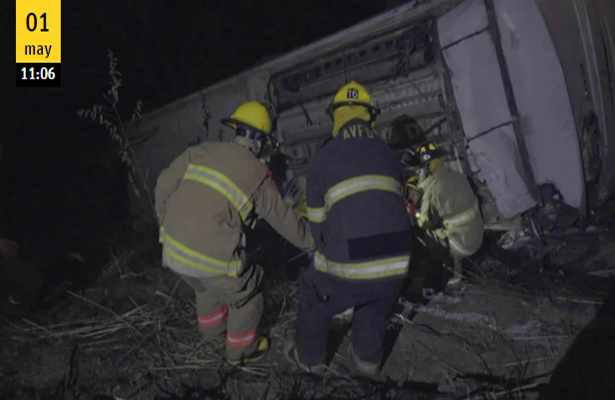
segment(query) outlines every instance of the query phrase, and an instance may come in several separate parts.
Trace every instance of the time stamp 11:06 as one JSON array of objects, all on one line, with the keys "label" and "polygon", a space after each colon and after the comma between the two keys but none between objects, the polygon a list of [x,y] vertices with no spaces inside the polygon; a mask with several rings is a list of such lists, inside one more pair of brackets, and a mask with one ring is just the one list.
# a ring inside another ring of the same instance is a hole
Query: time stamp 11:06
[{"label": "time stamp 11:06", "polygon": [[61,0],[16,0],[16,87],[61,87]]}]

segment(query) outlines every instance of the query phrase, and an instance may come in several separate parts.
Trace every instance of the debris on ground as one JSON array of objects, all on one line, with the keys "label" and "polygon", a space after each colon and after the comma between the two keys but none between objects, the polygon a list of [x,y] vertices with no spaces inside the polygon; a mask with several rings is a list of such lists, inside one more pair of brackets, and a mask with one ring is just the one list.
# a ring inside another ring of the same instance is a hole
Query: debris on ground
[{"label": "debris on ground", "polygon": [[[171,271],[160,266],[157,249],[148,259],[135,249],[114,252],[112,259],[93,286],[81,291],[67,291],[59,302],[21,319],[4,320],[0,335],[0,399],[126,399],[304,399],[357,398],[472,399],[537,398],[539,389],[549,382],[551,374],[582,329],[593,320],[607,293],[596,292],[562,277],[568,271],[562,263],[563,273],[528,266],[508,265],[488,256],[468,261],[467,278],[462,285],[444,291],[424,290],[425,303],[405,303],[390,325],[394,344],[380,376],[375,380],[359,377],[346,352],[353,333],[347,328],[353,313],[347,312],[337,320],[332,335],[340,336],[332,346],[336,352],[325,377],[317,377],[303,374],[287,364],[282,353],[282,343],[293,335],[299,286],[285,274],[269,267],[264,286],[266,303],[261,329],[274,340],[272,349],[262,363],[247,367],[231,367],[225,363],[223,338],[206,339],[200,336],[195,326],[195,308],[192,290]],[[287,264],[275,259],[276,268],[287,268]],[[610,249],[605,240],[602,252]],[[603,256],[596,251],[594,259]],[[606,279],[593,277],[602,283]]]}]

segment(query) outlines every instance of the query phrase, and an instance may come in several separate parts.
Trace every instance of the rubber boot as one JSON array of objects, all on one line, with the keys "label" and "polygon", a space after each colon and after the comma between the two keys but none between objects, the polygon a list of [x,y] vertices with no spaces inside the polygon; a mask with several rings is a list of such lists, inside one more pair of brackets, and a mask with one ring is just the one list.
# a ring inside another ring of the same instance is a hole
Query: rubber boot
[{"label": "rubber boot", "polygon": [[257,348],[252,354],[240,360],[234,360],[227,357],[227,363],[234,366],[239,366],[247,364],[255,363],[261,360],[268,352],[270,347],[270,343],[269,339],[265,337],[262,337],[257,340],[259,340]]},{"label": "rubber boot", "polygon": [[324,364],[311,365],[309,366],[302,363],[299,358],[296,348],[295,342],[291,340],[285,342],[283,351],[286,358],[288,362],[292,364],[298,368],[306,372],[316,374],[321,374],[327,372],[327,366]]},{"label": "rubber boot", "polygon": [[380,371],[381,367],[381,363],[370,363],[363,361],[358,358],[354,352],[352,344],[350,344],[348,352],[351,359],[356,369],[361,373],[367,376],[372,377],[377,375]]},{"label": "rubber boot", "polygon": [[448,286],[452,286],[456,285],[460,283],[463,277],[462,276],[462,266],[461,259],[455,257],[454,259],[453,276],[448,280],[447,285]]}]

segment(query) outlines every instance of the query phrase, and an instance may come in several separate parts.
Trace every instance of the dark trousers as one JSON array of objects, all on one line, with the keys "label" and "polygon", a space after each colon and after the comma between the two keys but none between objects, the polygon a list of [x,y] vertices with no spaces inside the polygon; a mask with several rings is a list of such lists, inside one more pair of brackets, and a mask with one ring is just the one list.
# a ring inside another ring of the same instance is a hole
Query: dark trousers
[{"label": "dark trousers", "polygon": [[354,306],[351,329],[354,354],[362,361],[370,363],[379,363],[383,358],[384,342],[389,314],[395,305],[404,283],[405,277],[388,279],[380,281],[354,282],[340,280],[319,272],[311,266],[302,272],[299,280],[300,290],[296,336],[296,343],[299,360],[304,364],[312,366],[325,362],[327,339],[332,317]]}]

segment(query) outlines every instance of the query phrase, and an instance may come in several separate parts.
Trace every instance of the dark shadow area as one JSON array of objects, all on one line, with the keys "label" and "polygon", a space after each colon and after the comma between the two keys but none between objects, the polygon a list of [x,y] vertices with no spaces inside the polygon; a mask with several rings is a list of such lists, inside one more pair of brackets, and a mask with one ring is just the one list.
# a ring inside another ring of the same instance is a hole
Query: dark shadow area
[{"label": "dark shadow area", "polygon": [[[444,263],[447,259],[443,259],[442,254],[435,254],[429,251],[429,249],[415,237],[412,247],[410,269],[410,275],[402,291],[401,296],[405,301],[419,305],[427,306],[430,301],[423,296],[423,290],[427,289],[436,293],[444,291],[447,285],[448,280],[452,273],[445,268]],[[396,323],[389,326],[385,338],[385,346],[384,350],[383,363],[386,363],[392,352],[403,326],[402,324]],[[424,280],[421,287],[413,285],[413,281],[421,275],[424,275]],[[404,317],[411,322],[418,315],[418,311],[414,310],[409,314]],[[402,304],[397,304],[391,314],[399,313],[403,313],[404,307]],[[395,315],[390,315],[391,318]]]},{"label": "dark shadow area", "polygon": [[394,152],[404,151],[409,148],[417,145],[423,142],[427,139],[426,134],[416,119],[406,115],[402,115],[394,119],[391,124],[390,131],[390,141],[389,145]]},{"label": "dark shadow area", "polygon": [[[252,262],[262,267],[264,271],[262,289],[265,301],[265,309],[261,326],[262,333],[268,335],[271,328],[278,323],[280,318],[290,311],[296,311],[296,303],[290,299],[296,289],[296,285],[301,269],[306,267],[310,261],[308,255],[290,244],[282,237],[264,220],[259,220],[253,230],[246,232],[248,253]],[[290,324],[288,328],[294,328],[294,324]]]},{"label": "dark shadow area", "polygon": [[[488,272],[492,278],[513,285],[530,289],[549,292],[554,288],[564,288],[571,293],[579,295],[596,296],[603,296],[607,294],[610,286],[610,280],[589,274],[584,268],[579,268],[579,265],[587,260],[593,249],[589,243],[586,249],[572,261],[563,265],[552,259],[552,255],[546,254],[545,256],[536,258],[531,256],[525,249],[514,251],[505,250],[497,246],[495,236],[487,235],[483,246],[479,255],[488,255],[499,261],[500,265],[491,265]],[[477,272],[475,265],[473,270]],[[574,239],[569,243],[574,243]]]},{"label": "dark shadow area", "polygon": [[248,249],[252,262],[262,266],[265,272],[265,279],[270,282],[281,283],[288,281],[295,282],[298,278],[300,270],[306,266],[309,261],[308,255],[303,252],[289,243],[282,237],[264,220],[260,220],[252,231],[248,233]]},{"label": "dark shadow area", "polygon": [[335,357],[336,353],[338,353],[343,343],[345,338],[351,331],[351,323],[346,323],[339,325],[332,322],[331,328],[329,330],[326,350],[327,354],[326,361],[327,365],[330,365],[333,361]]},{"label": "dark shadow area", "polygon": [[444,398],[442,394],[438,390],[438,386],[437,384],[422,382],[404,381],[401,386],[405,389],[408,389],[414,392],[418,393],[422,393],[425,395],[433,395],[430,398],[434,399],[439,397]]},{"label": "dark shadow area", "polygon": [[278,189],[282,193],[281,189],[286,180],[286,172],[288,168],[289,158],[285,154],[281,153],[277,153],[270,157],[270,160],[268,166],[271,171],[273,179]]},{"label": "dark shadow area", "polygon": [[605,400],[615,399],[615,280],[611,279],[611,288],[603,304],[598,310],[595,317],[577,336],[568,350],[555,369],[548,385],[541,390],[539,400],[557,400],[580,399]]},{"label": "dark shadow area", "polygon": [[67,290],[77,292],[86,288],[93,283],[101,270],[109,261],[109,248],[118,245],[118,233],[127,225],[128,205],[126,170],[114,151],[104,139],[92,144],[95,148],[74,154],[67,148],[52,153],[46,148],[33,147],[29,151],[29,157],[39,159],[47,168],[33,167],[28,159],[23,159],[21,151],[26,148],[27,136],[3,141],[4,157],[2,161],[0,198],[2,217],[0,236],[13,240],[20,246],[17,258],[0,260],[2,266],[0,273],[4,288],[1,292],[0,307],[3,315],[22,316],[41,308],[51,307]]}]

